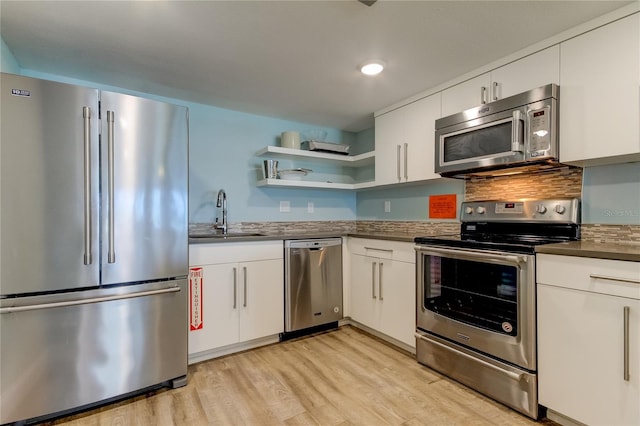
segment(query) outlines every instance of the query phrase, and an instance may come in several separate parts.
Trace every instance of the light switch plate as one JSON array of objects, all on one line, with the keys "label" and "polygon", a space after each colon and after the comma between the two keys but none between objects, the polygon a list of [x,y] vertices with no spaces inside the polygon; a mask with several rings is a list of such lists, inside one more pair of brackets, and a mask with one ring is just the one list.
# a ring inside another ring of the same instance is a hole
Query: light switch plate
[{"label": "light switch plate", "polygon": [[307,208],[307,212],[310,213],[314,213],[314,203],[312,202],[308,202]]},{"label": "light switch plate", "polygon": [[280,201],[280,212],[290,212],[290,201]]},{"label": "light switch plate", "polygon": [[384,202],[384,209],[385,213],[387,213],[391,212],[391,202],[388,200]]}]

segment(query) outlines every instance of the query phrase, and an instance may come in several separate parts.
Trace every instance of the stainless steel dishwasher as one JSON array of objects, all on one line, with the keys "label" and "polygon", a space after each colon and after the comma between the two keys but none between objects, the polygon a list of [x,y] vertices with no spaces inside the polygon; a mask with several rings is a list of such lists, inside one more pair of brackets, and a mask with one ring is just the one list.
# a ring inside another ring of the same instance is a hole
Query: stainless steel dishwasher
[{"label": "stainless steel dishwasher", "polygon": [[337,326],[337,321],[343,318],[342,246],[342,238],[328,238],[324,239],[286,240],[284,244],[285,256],[285,331],[284,338],[293,333],[302,334],[301,330],[311,331],[325,327]]}]

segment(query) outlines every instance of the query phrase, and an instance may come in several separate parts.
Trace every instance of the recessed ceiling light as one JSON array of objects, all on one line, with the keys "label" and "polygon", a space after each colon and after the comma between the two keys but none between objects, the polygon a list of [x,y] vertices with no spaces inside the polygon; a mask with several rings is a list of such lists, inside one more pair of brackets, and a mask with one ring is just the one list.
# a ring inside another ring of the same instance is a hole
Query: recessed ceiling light
[{"label": "recessed ceiling light", "polygon": [[384,63],[381,61],[368,61],[360,66],[359,68],[362,73],[366,75],[370,75],[371,76],[376,75],[382,72],[384,68]]}]

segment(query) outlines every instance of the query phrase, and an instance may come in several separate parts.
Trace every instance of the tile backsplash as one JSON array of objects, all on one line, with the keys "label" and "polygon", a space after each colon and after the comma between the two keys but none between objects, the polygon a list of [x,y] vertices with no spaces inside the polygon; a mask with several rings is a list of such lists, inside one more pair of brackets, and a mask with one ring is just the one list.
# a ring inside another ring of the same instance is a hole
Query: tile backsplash
[{"label": "tile backsplash", "polygon": [[551,170],[532,174],[527,174],[480,178],[474,178],[467,181],[465,187],[465,201],[492,200],[511,200],[525,198],[581,198],[582,188],[582,168],[566,166],[560,169]]}]

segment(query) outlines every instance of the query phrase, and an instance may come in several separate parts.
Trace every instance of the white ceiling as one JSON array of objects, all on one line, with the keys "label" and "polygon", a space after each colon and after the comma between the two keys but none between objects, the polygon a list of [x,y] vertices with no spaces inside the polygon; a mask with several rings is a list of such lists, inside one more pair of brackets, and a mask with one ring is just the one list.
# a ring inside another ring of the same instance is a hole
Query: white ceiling
[{"label": "white ceiling", "polygon": [[[354,0],[320,1],[13,1],[1,0],[0,5],[0,34],[22,68],[59,75],[241,111],[358,132],[373,125],[373,112],[624,5],[631,1],[407,1],[380,0],[370,8]],[[358,72],[357,65],[370,58],[383,59],[388,67],[379,77],[365,77]]]}]

